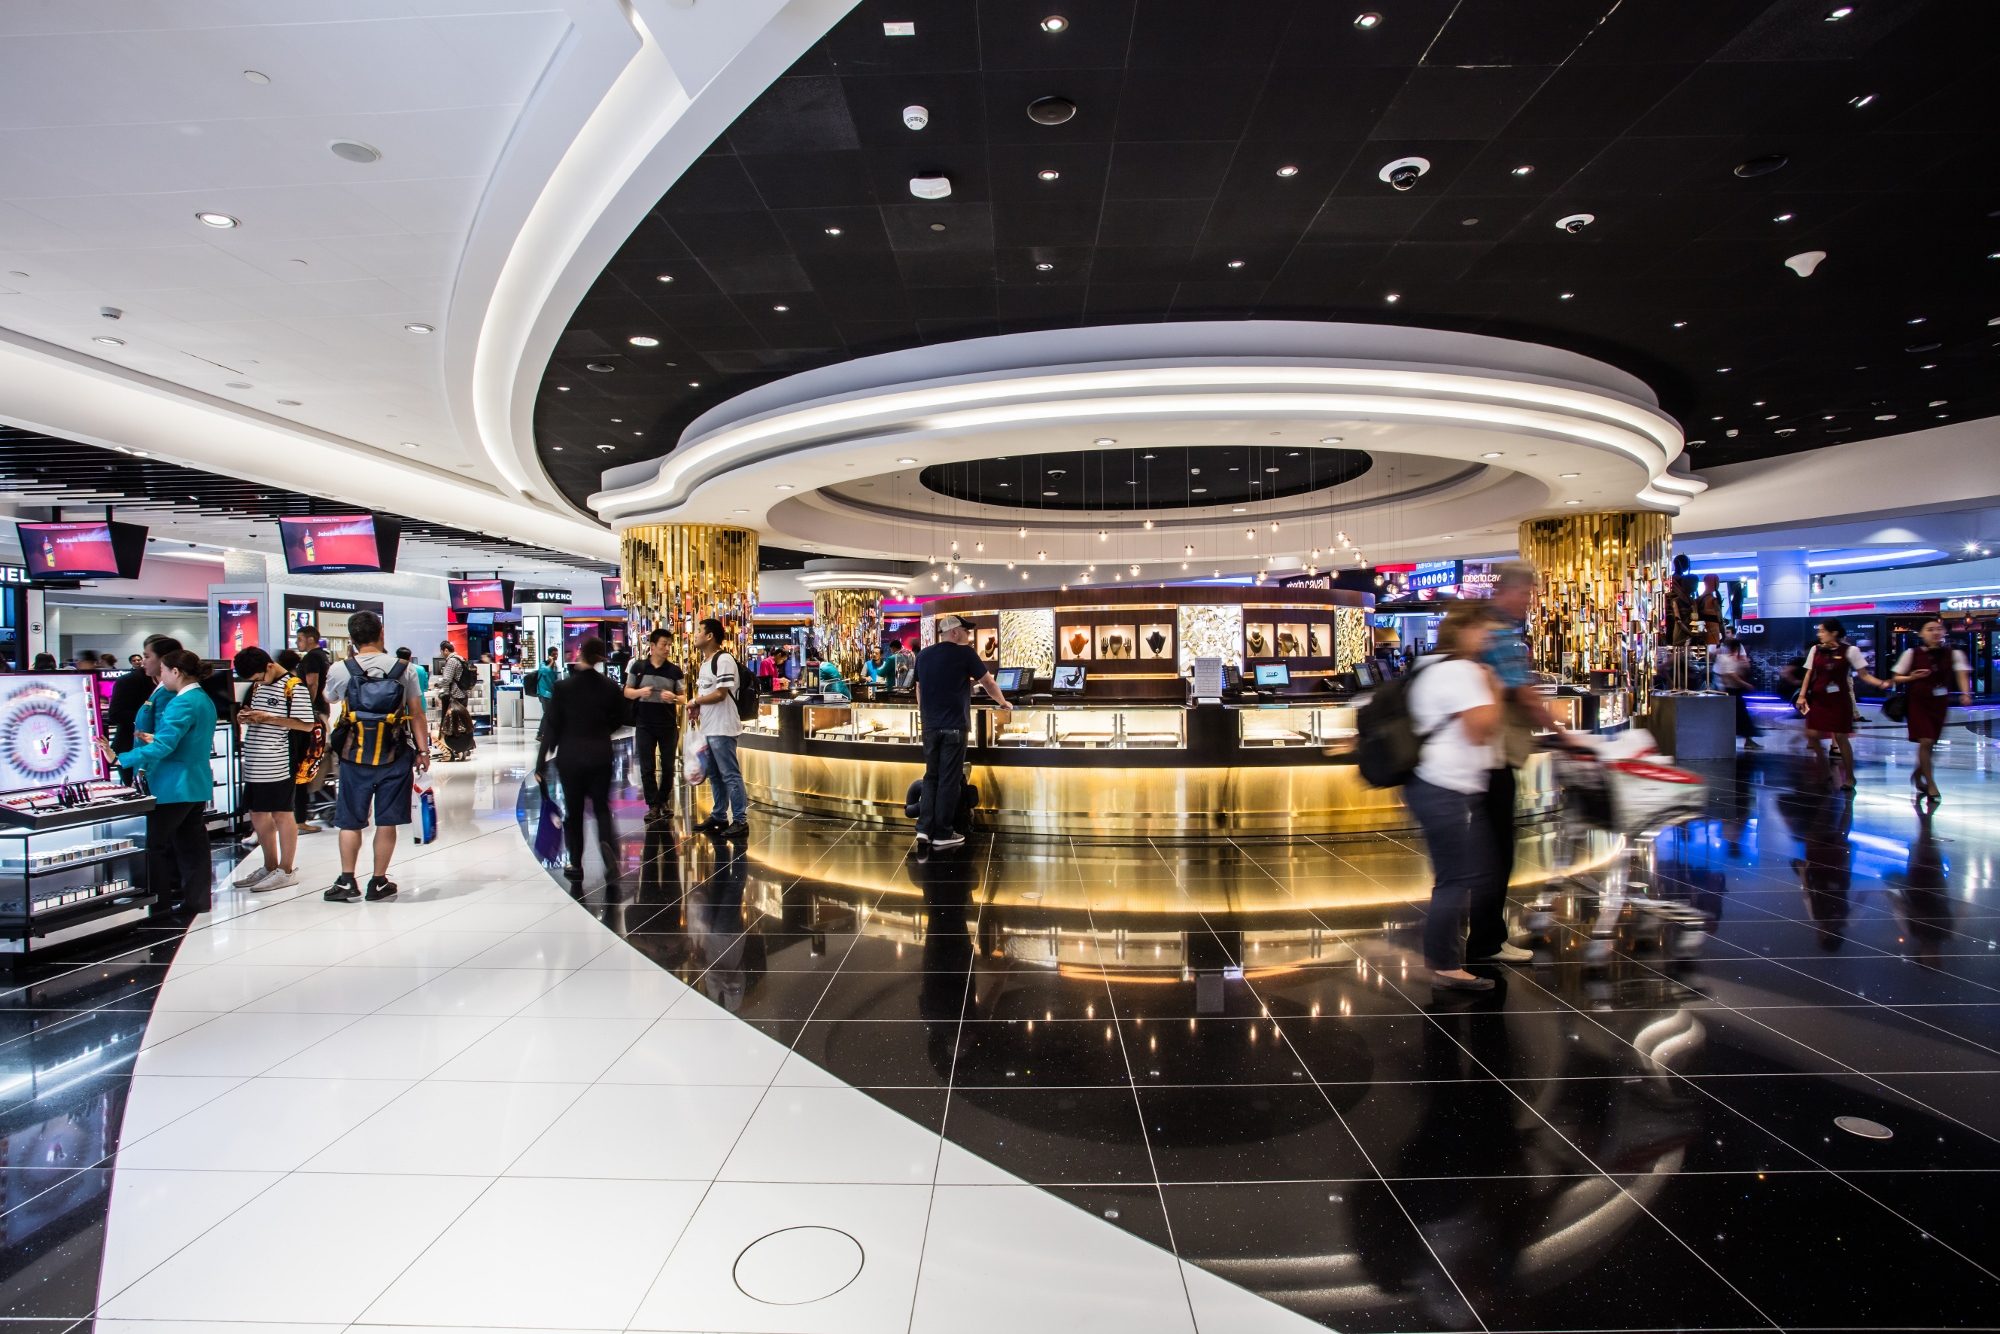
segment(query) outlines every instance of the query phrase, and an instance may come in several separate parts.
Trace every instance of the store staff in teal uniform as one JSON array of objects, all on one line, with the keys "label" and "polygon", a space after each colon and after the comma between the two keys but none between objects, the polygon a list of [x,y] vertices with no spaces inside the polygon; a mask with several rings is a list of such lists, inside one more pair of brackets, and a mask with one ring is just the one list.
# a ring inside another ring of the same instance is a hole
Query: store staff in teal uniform
[{"label": "store staff in teal uniform", "polygon": [[212,868],[204,814],[214,790],[210,759],[217,719],[216,707],[201,683],[207,671],[197,654],[179,649],[160,658],[160,689],[141,711],[138,728],[140,744],[121,754],[104,751],[114,765],[144,772],[156,804],[147,817],[148,888],[157,894],[160,908],[206,913],[212,906]]}]

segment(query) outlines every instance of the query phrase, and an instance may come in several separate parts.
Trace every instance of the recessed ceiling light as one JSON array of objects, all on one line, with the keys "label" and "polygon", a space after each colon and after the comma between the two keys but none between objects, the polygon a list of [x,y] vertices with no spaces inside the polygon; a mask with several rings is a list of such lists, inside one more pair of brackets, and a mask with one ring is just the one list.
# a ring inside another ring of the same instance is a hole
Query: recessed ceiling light
[{"label": "recessed ceiling light", "polygon": [[1532,174],[1535,169],[1532,164],[1521,164],[1511,169],[1510,174],[1516,177],[1526,177]]},{"label": "recessed ceiling light", "polygon": [[552,450],[556,452],[562,452],[565,447],[559,443],[551,446]]},{"label": "recessed ceiling light", "polygon": [[1894,421],[1898,415],[1890,412],[1883,414],[1876,414],[1874,420],[1881,422]]},{"label": "recessed ceiling light", "polygon": [[251,69],[247,69],[241,72],[246,81],[259,86],[268,85],[271,81],[270,77],[263,72]]},{"label": "recessed ceiling light", "polygon": [[917,460],[915,457],[907,456],[903,456],[896,459],[899,465],[907,466],[916,464]]},{"label": "recessed ceiling light", "polygon": [[285,406],[302,406],[302,401],[294,399],[286,399],[282,398],[277,400],[278,405]]},{"label": "recessed ceiling light", "polygon": [[771,308],[774,312],[783,313],[788,312],[790,308],[788,305],[780,303],[781,304],[774,304]]},{"label": "recessed ceiling light", "polygon": [[435,326],[427,323],[411,322],[403,325],[404,330],[414,334],[425,335],[435,332]]},{"label": "recessed ceiling light", "polygon": [[1385,294],[1384,301],[1391,304],[1393,304],[1400,301],[1400,294],[1392,292]]},{"label": "recessed ceiling light", "polygon": [[1938,369],[1938,363],[1925,363],[1919,368],[1925,370]]},{"label": "recessed ceiling light", "polygon": [[1192,494],[1204,494],[1208,491],[1206,487],[1193,487],[1191,490]]},{"label": "recessed ceiling light", "polygon": [[1227,267],[1231,269],[1239,269],[1245,266],[1245,261],[1241,259],[1233,259],[1227,262]]},{"label": "recessed ceiling light", "polygon": [[1927,317],[1914,317],[1906,320],[1906,324],[1913,326],[1922,324],[1926,322]]},{"label": "recessed ceiling light", "polygon": [[1058,180],[1061,175],[1059,170],[1052,168],[1044,168],[1037,172],[1038,179],[1045,182],[1052,182]]},{"label": "recessed ceiling light", "polygon": [[1934,408],[1938,407],[1947,406],[1948,400],[1932,400],[1928,402],[1927,406]]},{"label": "recessed ceiling light", "polygon": [[697,388],[701,387],[701,381],[689,381],[687,383],[689,388]]},{"label": "recessed ceiling light", "polygon": [[1069,21],[1061,15],[1050,15],[1041,21],[1040,26],[1043,31],[1053,34],[1064,32],[1069,26]]},{"label": "recessed ceiling light", "polygon": [[1300,168],[1293,164],[1286,164],[1279,167],[1276,171],[1276,175],[1282,178],[1290,178],[1299,175]]},{"label": "recessed ceiling light", "polygon": [[628,338],[628,343],[636,347],[646,348],[657,347],[660,341],[656,338],[642,335],[636,335]]},{"label": "recessed ceiling light", "polygon": [[1773,221],[1779,223],[1786,223],[1794,220],[1795,214],[1791,212],[1786,212],[1774,216]]},{"label": "recessed ceiling light", "polygon": [[613,417],[609,419],[612,424],[623,424],[623,419],[621,418]]},{"label": "recessed ceiling light", "polygon": [[1876,94],[1869,93],[1850,98],[1849,105],[1856,109],[1861,109],[1866,107],[1876,100]]},{"label": "recessed ceiling light", "polygon": [[1559,474],[1559,477],[1563,479],[1576,479],[1582,475],[1578,472],[1567,472]]},{"label": "recessed ceiling light", "polygon": [[125,340],[110,336],[95,336],[92,341],[98,344],[109,346],[125,346]]},{"label": "recessed ceiling light", "polygon": [[198,221],[207,226],[219,229],[232,229],[240,226],[240,221],[235,217],[225,214],[214,212],[197,212],[195,215]]},{"label": "recessed ceiling light", "polygon": [[1566,301],[1574,299],[1575,293],[1566,291],[1559,294],[1559,300]]},{"label": "recessed ceiling light", "polygon": [[418,442],[408,441],[401,442],[403,448],[410,450],[416,450],[421,447]]},{"label": "recessed ceiling light", "polygon": [[616,445],[609,444],[597,444],[596,449],[600,452],[615,452]]},{"label": "recessed ceiling light", "polygon": [[909,37],[916,35],[916,24],[911,21],[886,21],[882,24],[885,37]]},{"label": "recessed ceiling light", "polygon": [[824,234],[831,236],[839,236],[843,234],[843,229],[838,226],[829,226],[824,229]]},{"label": "recessed ceiling light", "polygon": [[1855,11],[1855,6],[1843,5],[1829,10],[1824,17],[1825,22],[1838,22],[1851,16]]},{"label": "recessed ceiling light", "polygon": [[554,388],[559,392],[569,392],[571,387],[566,385],[558,385]]},{"label": "recessed ceiling light", "polygon": [[1371,12],[1364,12],[1356,16],[1353,22],[1355,27],[1364,31],[1371,30],[1379,26],[1383,20],[1381,13]]},{"label": "recessed ceiling light", "polygon": [[586,364],[586,370],[595,373],[610,373],[616,370],[614,364],[603,362],[592,362]]},{"label": "recessed ceiling light", "polygon": [[1093,443],[1098,447],[1108,447],[1116,444],[1117,442],[1114,438],[1104,437],[1094,439]]},{"label": "recessed ceiling light", "polygon": [[239,390],[246,390],[253,387],[250,382],[235,381],[235,382],[226,382],[225,387]]},{"label": "recessed ceiling light", "polygon": [[1323,437],[1318,441],[1323,445],[1336,445],[1342,443],[1344,438],[1340,437]]},{"label": "recessed ceiling light", "polygon": [[1571,499],[1564,502],[1566,506],[1577,506],[1581,504],[1581,501],[1576,499]]},{"label": "recessed ceiling light", "polygon": [[1053,263],[1044,261],[1036,263],[1034,267],[1039,271],[1045,272],[1052,271],[1054,267]]},{"label": "recessed ceiling light", "polygon": [[1503,451],[1488,451],[1481,454],[1481,458],[1489,459],[1498,458],[1503,456]]},{"label": "recessed ceiling light", "polygon": [[781,483],[775,485],[774,489],[782,491],[790,491],[796,488],[791,484],[785,484]]},{"label": "recessed ceiling light", "polygon": [[1246,507],[1242,506],[1233,506],[1231,513],[1242,513],[1246,512]]},{"label": "recessed ceiling light", "polygon": [[1731,367],[1725,366],[1717,368],[1717,373],[1730,373],[1733,368]]},{"label": "recessed ceiling light", "polygon": [[329,145],[330,150],[336,157],[351,163],[364,165],[374,163],[380,160],[382,155],[379,150],[369,145],[355,141],[337,140]]},{"label": "recessed ceiling light", "polygon": [[664,273],[656,275],[656,281],[665,284],[670,284],[676,281],[674,275]]},{"label": "recessed ceiling light", "polygon": [[1679,329],[1687,327],[1687,321],[1682,320],[1672,322],[1672,328]]}]

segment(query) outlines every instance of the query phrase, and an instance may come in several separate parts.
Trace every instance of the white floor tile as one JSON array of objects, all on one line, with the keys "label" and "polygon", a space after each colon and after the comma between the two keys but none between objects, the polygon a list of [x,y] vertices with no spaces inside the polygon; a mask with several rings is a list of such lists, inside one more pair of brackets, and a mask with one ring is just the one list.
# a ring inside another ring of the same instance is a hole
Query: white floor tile
[{"label": "white floor tile", "polygon": [[[338,1016],[347,1026],[321,1043],[298,1053],[270,1071],[281,1077],[299,1077],[413,1080],[425,1078],[493,1029],[500,1021],[492,1017],[375,1014],[358,1019]],[[294,1016],[298,1018],[332,1018],[336,1016]],[[266,1018],[278,1016],[243,1016],[247,1018]]]},{"label": "white floor tile", "polygon": [[538,904],[495,904],[473,903],[455,907],[448,917],[439,921],[441,929],[456,931],[493,931],[518,932],[542,922],[562,909]]},{"label": "white floor tile", "polygon": [[695,1021],[736,1021],[736,1015],[726,1008],[716,1003],[700,990],[698,982],[668,1013],[665,1017],[678,1022]]},{"label": "white floor tile", "polygon": [[114,1177],[99,1279],[99,1301],[107,1301],[280,1179],[279,1173],[214,1171],[154,1171],[137,1169],[121,1162]]},{"label": "white floor tile", "polygon": [[706,1188],[699,1183],[555,1180],[501,1180],[479,1198],[365,1313],[374,1322],[510,1323],[616,1328],[629,1318]]},{"label": "white floor tile", "polygon": [[[283,1322],[233,1322],[223,1332],[210,1322],[201,1320],[183,1321],[130,1320],[110,1319],[100,1316],[95,1320],[95,1330],[102,1334],[185,1334],[331,1334],[326,1325]],[[536,1334],[532,1331],[508,1331],[507,1334]],[[460,1330],[451,1334],[473,1334],[473,1332]]]},{"label": "white floor tile", "polygon": [[621,970],[598,972],[578,971],[525,1007],[520,1013],[525,1016],[625,1018],[657,1019],[687,991],[686,986],[666,972],[657,970],[649,973]]},{"label": "white floor tile", "polygon": [[591,960],[585,967],[588,971],[660,971],[660,965],[651,958],[622,940],[616,940],[611,947]]},{"label": "white floor tile", "polygon": [[385,1006],[385,1013],[413,1015],[480,1015],[504,1018],[513,1015],[568,976],[568,969],[486,968],[468,966],[453,968]]},{"label": "white floor tile", "polygon": [[369,1014],[409,993],[444,971],[435,967],[385,967],[343,966],[327,967],[299,981],[262,996],[242,1006],[244,1012],[297,1012]]},{"label": "white floor tile", "polygon": [[940,1186],[934,1192],[912,1327],[913,1334],[1008,1334],[1084,1321],[1102,1334],[1193,1334],[1193,1319],[1174,1256],[1033,1186]]},{"label": "white floor tile", "polygon": [[240,1076],[180,1076],[174,1077],[139,1075],[131,1078],[119,1133],[119,1143],[129,1146],[241,1083]]},{"label": "white floor tile", "polygon": [[517,1017],[506,1021],[436,1072],[437,1078],[474,1081],[595,1082],[647,1027],[646,1021]]},{"label": "white floor tile", "polygon": [[[583,1084],[509,1084],[428,1081],[415,1085],[304,1164],[307,1171],[495,1176],[508,1169],[587,1089]],[[592,1138],[606,1134],[603,1127],[593,1126],[583,1133]]]},{"label": "white floor tile", "polygon": [[[230,1013],[217,1015],[179,1035],[141,1050],[134,1067],[137,1074],[180,1075],[258,1075],[356,1021],[352,1016],[316,1014],[266,1014]],[[154,1023],[172,1016],[155,1015]]]},{"label": "white floor tile", "polygon": [[455,967],[509,937],[508,932],[470,932],[448,931],[427,928],[421,931],[402,932],[382,943],[348,957],[344,962],[353,965],[388,966],[426,966]]},{"label": "white floor tile", "polygon": [[1203,1334],[1324,1334],[1324,1325],[1280,1306],[1240,1286],[1182,1261],[1180,1268],[1189,1296],[1197,1328]]},{"label": "white floor tile", "polygon": [[790,1087],[816,1087],[839,1088],[849,1087],[846,1083],[807,1058],[793,1052],[788,1054],[773,1081],[775,1085]]},{"label": "white floor tile", "polygon": [[950,1142],[948,1133],[941,1149],[936,1180],[940,1185],[1021,1185],[1026,1183],[1020,1178]]},{"label": "white floor tile", "polygon": [[[242,960],[245,955],[280,942],[292,934],[291,930],[252,930],[227,923],[186,935],[175,953],[173,964],[175,972],[190,971],[199,966],[225,959]],[[293,959],[264,959],[251,962],[307,962]]]},{"label": "white floor tile", "polygon": [[395,1098],[407,1085],[399,1081],[253,1078],[120,1151],[119,1166],[159,1169],[263,1171],[282,1172],[296,1168]]},{"label": "white floor tile", "polygon": [[310,976],[319,969],[317,965],[278,964],[253,965],[226,960],[183,975],[171,974],[160,989],[154,1008],[156,1012],[233,1010],[251,1001]]},{"label": "white floor tile", "polygon": [[357,954],[399,937],[403,933],[389,930],[335,930],[316,929],[284,932],[270,942],[260,944],[236,961],[248,964],[273,964],[280,963],[329,965],[349,961]]},{"label": "white floor tile", "polygon": [[602,1077],[606,1082],[644,1084],[720,1084],[767,1085],[790,1054],[787,1047],[747,1024],[738,1021],[726,1025],[678,1024],[664,1019],[653,1024]]},{"label": "white floor tile", "polygon": [[516,934],[467,961],[467,966],[475,968],[525,968],[551,970],[580,968],[609,947],[614,938],[601,928],[595,935],[563,932],[550,932],[537,927]]},{"label": "white floor tile", "polygon": [[737,1086],[600,1085],[591,1086],[508,1170],[507,1175],[648,1179],[711,1180],[719,1171],[763,1094],[759,1088]]},{"label": "white floor tile", "polygon": [[205,1012],[189,1011],[167,1013],[155,1012],[148,1017],[145,1030],[141,1040],[141,1051],[160,1044],[200,1026],[224,1012],[217,1011]]},{"label": "white floor tile", "polygon": [[[636,1330],[746,1331],[761,1334],[872,1334],[904,1328],[910,1313],[930,1191],[928,1186],[717,1184],[710,1189],[630,1326]],[[864,1256],[861,1270],[841,1290],[812,1301],[778,1306],[753,1299],[738,1288],[734,1275],[739,1255],[759,1240],[793,1227],[826,1229],[852,1236]],[[993,1288],[1014,1282],[1003,1269],[989,1268],[958,1291],[960,1305],[984,1300]]]},{"label": "white floor tile", "polygon": [[344,1323],[356,1319],[465,1209],[488,1183],[473,1178],[369,1176],[292,1173],[246,1204],[105,1304],[103,1314],[111,1318],[209,1321],[213,1330],[225,1321],[285,1321]]},{"label": "white floor tile", "polygon": [[940,1136],[854,1088],[769,1088],[720,1174],[721,1179],[739,1181],[914,1184],[928,1184],[934,1179]]}]

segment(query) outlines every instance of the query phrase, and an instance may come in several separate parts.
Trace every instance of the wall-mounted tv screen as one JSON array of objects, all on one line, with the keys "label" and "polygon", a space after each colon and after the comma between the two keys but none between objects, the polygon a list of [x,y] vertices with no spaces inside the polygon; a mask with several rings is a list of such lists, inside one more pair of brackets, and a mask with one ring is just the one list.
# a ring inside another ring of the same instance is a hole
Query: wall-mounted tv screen
[{"label": "wall-mounted tv screen", "polygon": [[602,607],[606,609],[618,609],[623,607],[622,577],[601,577]]},{"label": "wall-mounted tv screen", "polygon": [[458,612],[512,610],[514,586],[512,581],[496,579],[448,580],[451,609]]},{"label": "wall-mounted tv screen", "polygon": [[16,525],[30,580],[97,578],[138,579],[145,551],[147,530],[144,526],[101,520],[63,522],[23,522]]},{"label": "wall-mounted tv screen", "polygon": [[394,572],[400,533],[399,525],[378,515],[362,513],[278,518],[288,571],[294,575],[339,573]]}]

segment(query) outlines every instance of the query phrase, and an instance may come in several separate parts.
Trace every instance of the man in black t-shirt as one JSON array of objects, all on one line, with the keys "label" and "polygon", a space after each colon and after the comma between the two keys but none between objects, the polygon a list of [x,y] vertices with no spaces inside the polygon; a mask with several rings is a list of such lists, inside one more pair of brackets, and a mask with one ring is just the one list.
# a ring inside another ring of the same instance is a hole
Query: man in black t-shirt
[{"label": "man in black t-shirt", "polygon": [[955,848],[966,841],[954,828],[963,787],[972,684],[977,683],[1002,710],[1012,710],[985,662],[971,646],[971,625],[959,616],[944,616],[939,621],[940,640],[917,655],[915,671],[918,707],[921,715],[925,768],[916,839],[936,850]]},{"label": "man in black t-shirt", "polygon": [[[324,696],[324,685],[331,666],[331,656],[323,649],[319,626],[309,623],[298,627],[294,640],[301,659],[293,674],[310,689],[314,714],[323,730],[326,719],[327,707]],[[294,792],[294,814],[299,834],[321,833],[323,827],[309,818],[312,804],[325,785],[325,769],[310,782],[296,785]]]},{"label": "man in black t-shirt", "polygon": [[624,697],[634,702],[634,761],[638,768],[649,820],[670,815],[671,790],[678,762],[679,740],[679,710],[685,699],[685,672],[670,659],[671,635],[666,629],[655,629],[650,636],[648,656],[630,661],[625,673]]}]

